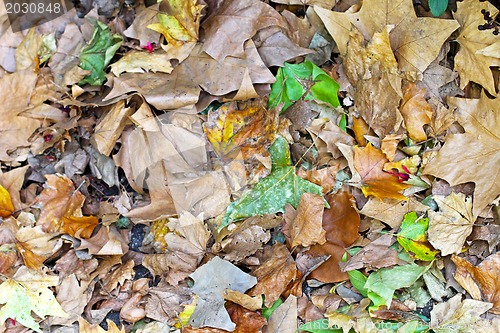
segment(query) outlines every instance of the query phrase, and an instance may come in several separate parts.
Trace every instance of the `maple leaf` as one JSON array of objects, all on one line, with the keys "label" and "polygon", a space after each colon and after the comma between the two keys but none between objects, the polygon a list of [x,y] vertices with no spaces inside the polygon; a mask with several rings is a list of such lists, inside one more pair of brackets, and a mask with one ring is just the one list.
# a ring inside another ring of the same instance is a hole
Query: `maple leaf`
[{"label": "maple leaf", "polygon": [[[30,281],[22,282],[11,279],[8,279],[0,285],[0,304],[5,304],[0,310],[0,322],[2,323],[9,318],[14,319],[24,326],[38,332],[42,332],[38,324],[32,316],[31,311],[43,319],[47,316],[53,316],[64,317],[68,316],[61,307],[55,298],[52,291],[47,288],[54,285],[49,282],[34,284],[28,283]],[[56,276],[56,284],[58,279]]]},{"label": "maple leaf", "polygon": [[429,221],[428,240],[437,249],[441,250],[443,256],[453,253],[457,254],[461,252],[462,248],[467,237],[471,234],[474,221],[471,211],[472,205],[469,199],[462,193],[457,194],[453,192],[447,197],[436,195],[433,198],[439,207],[439,211],[435,212],[431,210],[428,211]]},{"label": "maple leaf", "polygon": [[399,182],[398,181],[397,177],[383,171],[383,167],[388,161],[384,154],[379,150],[375,148],[370,143],[364,148],[354,147],[354,166],[361,178],[362,182],[362,186],[361,188],[365,196],[371,195],[379,199],[390,198],[402,200],[407,200],[407,198],[399,192],[409,187],[409,185]]},{"label": "maple leaf", "polygon": [[98,223],[98,218],[90,216],[82,217],[81,208],[85,200],[85,198],[81,192],[76,190],[71,180],[66,175],[46,175],[47,182],[46,187],[39,196],[37,200],[41,204],[42,208],[37,224],[42,226],[44,231],[52,233],[57,232],[71,232],[71,236],[85,237],[89,237],[93,229]]},{"label": "maple leaf", "polygon": [[480,332],[474,324],[480,317],[480,316],[491,308],[491,304],[489,303],[476,300],[466,299],[462,301],[462,295],[458,294],[447,301],[446,302],[437,304],[433,307],[430,316],[431,316],[430,327],[434,333],[441,333],[471,331]]},{"label": "maple leaf", "polygon": [[339,13],[315,6],[314,8],[330,34],[335,40],[341,54],[345,56],[352,24],[361,32],[366,40],[370,40],[375,33],[380,32],[388,25],[396,25],[390,33],[390,42],[401,71],[416,71],[423,72],[438,55],[442,45],[452,32],[460,26],[456,20],[447,20],[416,16],[412,0],[393,1],[389,0],[368,0],[363,2],[361,9],[355,13],[347,12]]},{"label": "maple leaf", "polygon": [[290,165],[291,162],[288,144],[285,138],[279,135],[269,150],[271,155],[273,165],[270,175],[262,179],[249,191],[248,191],[237,201],[232,202],[227,209],[223,220],[220,229],[228,225],[231,221],[259,214],[266,214],[278,212],[284,212],[285,205],[288,203],[295,207],[298,205],[300,198],[303,193],[309,192],[321,195],[322,189],[321,187],[303,179],[295,174],[295,167]]},{"label": "maple leaf", "polygon": [[462,89],[471,81],[481,84],[491,95],[496,95],[494,79],[490,67],[495,66],[500,66],[500,53],[496,52],[487,52],[492,46],[500,44],[500,36],[494,34],[489,30],[479,30],[477,27],[485,23],[482,11],[484,10],[490,13],[491,17],[495,17],[499,11],[492,4],[486,1],[465,0],[457,3],[457,11],[452,13],[454,17],[460,24],[459,36],[456,39],[460,47],[454,59],[455,69],[460,73],[460,86]]},{"label": "maple leaf", "polygon": [[497,163],[500,158],[500,136],[498,130],[500,126],[500,108],[498,108],[499,98],[491,99],[487,97],[484,91],[479,99],[450,98],[448,105],[456,108],[455,115],[458,121],[465,129],[465,134],[452,134],[446,137],[446,141],[444,145],[438,152],[437,156],[428,163],[424,169],[423,173],[432,175],[444,179],[453,186],[462,183],[471,182],[475,183],[473,206],[473,215],[475,219],[487,205],[491,203],[500,193],[500,170]]}]

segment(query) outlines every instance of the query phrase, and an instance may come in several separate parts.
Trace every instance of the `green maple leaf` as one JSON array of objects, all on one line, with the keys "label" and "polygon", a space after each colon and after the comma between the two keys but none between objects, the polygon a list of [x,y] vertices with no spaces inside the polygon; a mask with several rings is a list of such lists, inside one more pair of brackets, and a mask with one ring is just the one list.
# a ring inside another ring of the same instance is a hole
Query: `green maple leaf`
[{"label": "green maple leaf", "polygon": [[96,21],[92,38],[82,50],[79,57],[80,61],[79,67],[85,70],[89,70],[93,71],[78,83],[81,85],[87,83],[91,85],[102,85],[106,79],[104,70],[111,61],[114,55],[123,42],[123,38],[118,34],[111,34],[110,28],[100,21]]},{"label": "green maple leaf", "polygon": [[260,180],[251,190],[247,192],[237,201],[232,202],[228,207],[220,228],[221,229],[228,225],[232,221],[260,214],[267,214],[280,212],[284,212],[286,203],[288,203],[297,208],[301,195],[307,192],[322,195],[322,187],[312,183],[300,177],[295,174],[295,166],[289,165],[291,164],[289,148],[287,141],[280,135],[269,149],[272,161],[272,169],[270,175]]},{"label": "green maple leaf", "polygon": [[51,316],[66,317],[68,316],[61,307],[55,298],[51,290],[43,286],[36,290],[29,289],[29,286],[11,279],[8,279],[0,285],[0,304],[4,304],[0,310],[0,324],[9,318],[14,319],[24,326],[38,332],[42,332],[38,324],[32,316],[31,310],[42,319],[47,315]]}]

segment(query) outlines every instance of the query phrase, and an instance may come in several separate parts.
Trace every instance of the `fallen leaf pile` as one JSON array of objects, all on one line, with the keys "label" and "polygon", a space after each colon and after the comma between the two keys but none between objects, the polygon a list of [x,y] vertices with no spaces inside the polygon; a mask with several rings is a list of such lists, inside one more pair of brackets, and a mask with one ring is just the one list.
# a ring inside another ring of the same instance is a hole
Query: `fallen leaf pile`
[{"label": "fallen leaf pile", "polygon": [[456,1],[243,0],[131,1],[71,1],[76,6],[47,22],[28,27],[25,19],[7,15],[7,7],[0,5],[0,332],[80,332],[279,333],[402,332],[500,332],[500,94],[500,14],[496,1],[466,0]]}]

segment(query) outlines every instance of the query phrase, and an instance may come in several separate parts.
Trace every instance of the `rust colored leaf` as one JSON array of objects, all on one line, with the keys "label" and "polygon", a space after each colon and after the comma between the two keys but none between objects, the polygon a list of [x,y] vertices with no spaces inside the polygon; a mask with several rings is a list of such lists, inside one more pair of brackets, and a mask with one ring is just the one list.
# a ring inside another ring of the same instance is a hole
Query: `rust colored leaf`
[{"label": "rust colored leaf", "polygon": [[326,232],[326,243],[322,245],[313,245],[307,254],[314,256],[332,255],[329,259],[312,272],[309,277],[325,282],[336,282],[345,280],[348,278],[347,274],[341,271],[339,264],[346,248],[353,244],[359,236],[358,231],[360,220],[359,214],[353,206],[352,197],[348,192],[342,191],[335,194],[328,195],[326,199],[330,205],[330,208],[324,210],[322,225]]},{"label": "rust colored leaf", "polygon": [[398,182],[398,178],[383,171],[383,167],[388,161],[384,154],[379,150],[375,148],[370,143],[364,148],[354,147],[354,165],[361,177],[362,181],[362,190],[366,197],[371,195],[380,199],[389,198],[404,200],[408,199],[400,192],[403,190],[410,186],[409,185]]},{"label": "rust colored leaf", "polygon": [[493,307],[490,311],[497,314],[500,314],[500,282],[499,278],[500,272],[500,251],[487,258],[476,267],[463,258],[453,255],[452,259],[457,267],[455,278],[460,284],[466,290],[476,299],[481,300],[474,292],[478,287],[482,296],[482,300],[488,302],[493,303]]},{"label": "rust colored leaf", "polygon": [[251,274],[258,278],[258,284],[248,292],[252,296],[265,295],[265,306],[270,307],[286,289],[287,285],[296,278],[297,273],[297,269],[294,261],[285,245],[281,243],[277,243],[271,248],[266,248],[264,255],[264,262]]}]

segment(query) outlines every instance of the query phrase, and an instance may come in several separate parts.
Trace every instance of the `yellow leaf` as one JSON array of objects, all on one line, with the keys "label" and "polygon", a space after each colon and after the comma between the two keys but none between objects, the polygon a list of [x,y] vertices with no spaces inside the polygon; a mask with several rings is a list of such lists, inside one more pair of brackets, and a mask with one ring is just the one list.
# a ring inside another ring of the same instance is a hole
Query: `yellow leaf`
[{"label": "yellow leaf", "polygon": [[4,218],[8,217],[13,213],[14,209],[9,192],[1,185],[0,186],[0,217]]}]

